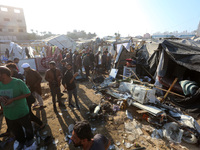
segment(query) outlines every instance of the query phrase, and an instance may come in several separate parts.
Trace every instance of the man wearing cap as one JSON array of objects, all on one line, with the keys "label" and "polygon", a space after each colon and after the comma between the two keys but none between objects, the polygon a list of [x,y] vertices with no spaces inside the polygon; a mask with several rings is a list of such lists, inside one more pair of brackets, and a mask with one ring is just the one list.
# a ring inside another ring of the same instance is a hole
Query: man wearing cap
[{"label": "man wearing cap", "polygon": [[27,63],[23,63],[21,67],[24,69],[25,73],[26,83],[35,99],[37,99],[36,103],[35,101],[33,108],[34,107],[38,106],[38,102],[41,110],[42,109],[46,107],[44,106],[43,105],[43,100],[41,96],[42,92],[41,85],[42,78],[38,72],[30,68],[30,65]]},{"label": "man wearing cap", "polygon": [[59,104],[59,106],[64,106],[64,105],[61,101],[62,93],[61,95],[60,85],[62,77],[62,75],[61,71],[57,68],[56,67],[56,63],[53,61],[52,60],[49,64],[50,69],[47,70],[45,74],[45,80],[49,82],[49,85],[52,97],[53,107],[55,112],[57,111],[56,106],[56,97],[57,95],[57,100]]}]

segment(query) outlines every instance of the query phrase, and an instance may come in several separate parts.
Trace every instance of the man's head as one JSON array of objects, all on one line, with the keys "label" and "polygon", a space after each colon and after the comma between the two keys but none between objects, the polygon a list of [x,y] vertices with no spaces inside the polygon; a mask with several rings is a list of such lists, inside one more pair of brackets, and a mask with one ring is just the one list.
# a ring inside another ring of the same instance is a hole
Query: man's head
[{"label": "man's head", "polygon": [[10,69],[4,66],[0,66],[0,82],[4,80],[6,78],[10,78],[11,77],[11,73]]},{"label": "man's head", "polygon": [[62,65],[66,65],[66,63],[64,59],[62,59],[61,62]]},{"label": "man's head", "polygon": [[71,70],[72,68],[72,64],[70,63],[68,63],[66,67],[67,67],[67,70]]},{"label": "man's head", "polygon": [[50,69],[55,69],[56,68],[56,64],[55,61],[51,61],[49,64]]},{"label": "man's head", "polygon": [[81,122],[77,122],[74,127],[73,130],[71,139],[73,142],[75,147],[82,146],[92,139],[93,135],[91,131],[91,127],[89,123],[86,121],[79,121]]},{"label": "man's head", "polygon": [[19,58],[14,58],[14,63],[18,64],[19,62]]},{"label": "man's head", "polygon": [[20,66],[25,70],[23,71],[29,71],[30,70],[30,66],[29,63],[24,63]]},{"label": "man's head", "polygon": [[11,73],[11,77],[13,74],[13,72],[17,70],[17,67],[15,63],[9,63],[5,65],[7,66],[6,67],[10,69]]},{"label": "man's head", "polygon": [[7,59],[6,64],[10,63],[14,63],[13,62],[12,60],[8,60]]},{"label": "man's head", "polygon": [[67,58],[70,58],[70,54],[68,52],[66,55]]}]

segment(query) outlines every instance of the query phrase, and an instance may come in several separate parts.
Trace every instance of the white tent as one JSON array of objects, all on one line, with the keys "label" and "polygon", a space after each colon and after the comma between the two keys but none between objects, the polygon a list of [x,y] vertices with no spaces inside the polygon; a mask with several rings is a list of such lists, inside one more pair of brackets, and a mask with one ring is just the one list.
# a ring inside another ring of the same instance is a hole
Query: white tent
[{"label": "white tent", "polygon": [[[41,41],[42,42],[46,43],[44,44],[56,46],[61,50],[64,48],[72,49],[73,52],[76,48],[76,44],[74,40],[64,35],[55,35],[57,36],[52,36]],[[33,42],[32,44],[34,44]]]},{"label": "white tent", "polygon": [[[16,43],[12,42],[10,42],[9,52],[10,58],[9,59],[13,60],[14,58],[25,59],[26,59],[27,55],[26,57],[25,47],[22,47]],[[27,47],[28,49],[28,50],[30,57],[34,57],[33,52],[34,51],[31,47]]]}]

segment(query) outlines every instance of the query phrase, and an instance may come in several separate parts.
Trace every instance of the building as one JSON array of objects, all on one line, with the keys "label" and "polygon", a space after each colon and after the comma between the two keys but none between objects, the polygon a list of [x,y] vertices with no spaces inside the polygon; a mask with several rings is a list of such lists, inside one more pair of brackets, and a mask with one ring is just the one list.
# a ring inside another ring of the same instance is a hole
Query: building
[{"label": "building", "polygon": [[25,40],[27,36],[27,32],[25,19],[23,9],[21,8],[12,7],[8,6],[0,5],[0,57],[5,54],[5,53],[6,48],[9,48],[9,43],[14,41],[15,42],[19,40]]},{"label": "building", "polygon": [[152,36],[148,33],[144,34],[143,38],[148,39],[152,38],[150,37]]},{"label": "building", "polygon": [[23,9],[21,8],[12,7],[8,6],[0,5],[0,40],[9,40],[13,41],[26,39],[25,38],[25,37],[27,34],[26,28],[26,24]]}]

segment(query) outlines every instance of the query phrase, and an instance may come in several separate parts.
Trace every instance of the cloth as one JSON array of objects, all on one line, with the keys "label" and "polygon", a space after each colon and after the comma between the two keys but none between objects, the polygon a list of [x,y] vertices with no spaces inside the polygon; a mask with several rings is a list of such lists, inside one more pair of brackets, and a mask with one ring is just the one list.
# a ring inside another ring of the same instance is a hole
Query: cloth
[{"label": "cloth", "polygon": [[107,63],[107,55],[103,54],[102,56],[102,60],[100,61],[102,61],[102,65]]},{"label": "cloth", "polygon": [[73,69],[74,73],[77,72],[77,62],[76,64],[77,60],[77,55],[75,54],[73,54],[72,59]]},{"label": "cloth", "polygon": [[83,61],[83,65],[86,66],[90,66],[91,64],[90,57],[86,55],[85,57],[84,55]]},{"label": "cloth", "polygon": [[67,70],[66,66],[65,65],[61,65],[60,68],[60,70],[62,74],[63,77],[64,75]]},{"label": "cloth", "polygon": [[188,80],[184,80],[179,82],[183,90],[183,92],[186,96],[190,95],[194,95],[198,89],[199,87],[198,88],[198,83],[197,83],[193,81]]},{"label": "cloth", "polygon": [[20,66],[23,68],[27,68],[30,67],[29,63],[24,63]]},{"label": "cloth", "polygon": [[[35,101],[34,105],[37,105],[39,103],[40,106],[43,106],[43,100],[40,94],[38,94],[37,92],[33,92],[32,94],[37,101]],[[38,102],[37,102],[38,101]]]},{"label": "cloth", "polygon": [[91,150],[105,150],[105,148],[108,144],[109,140],[103,135],[101,134],[96,134],[93,139],[93,143],[90,149]]},{"label": "cloth", "polygon": [[90,77],[90,67],[88,66],[84,66],[86,74],[86,75],[87,80],[89,75]]},{"label": "cloth", "polygon": [[28,106],[29,108],[29,112],[30,120],[36,123],[41,126],[43,124],[41,120],[33,114],[32,109],[31,110],[32,103],[29,103],[28,101],[28,97],[27,99]]},{"label": "cloth", "polygon": [[[11,82],[7,84],[2,84],[4,83],[0,82],[0,96],[8,96],[10,98],[14,98],[22,95],[29,94],[30,92],[30,91],[24,82],[19,79],[13,78],[12,78]],[[29,113],[29,109],[25,98],[17,100],[14,101],[10,104],[6,106],[2,103],[1,104],[3,108],[3,110],[4,116],[10,120],[15,120],[20,118],[23,117]]]},{"label": "cloth", "polygon": [[17,71],[14,71],[13,74],[12,78],[13,77],[18,79],[22,79],[20,80],[24,81],[24,79],[21,73]]},{"label": "cloth", "polygon": [[76,88],[76,85],[74,79],[72,83],[70,83],[70,81],[73,77],[73,75],[71,71],[72,70],[67,70],[63,78],[62,83],[62,84],[67,86],[67,90],[72,90]]},{"label": "cloth", "polygon": [[[29,114],[28,114],[23,117],[15,120],[11,120],[7,118],[6,118],[9,130],[10,128],[11,130],[15,136],[16,140],[20,143],[25,143],[27,139],[27,141],[28,141],[32,140],[34,136],[33,131],[33,130]],[[24,132],[23,127],[25,130],[25,135]],[[25,136],[26,134],[26,138]]]},{"label": "cloth", "polygon": [[56,107],[56,98],[57,96],[58,103],[61,104],[61,94],[60,87],[50,87],[50,88],[52,99],[54,110]]},{"label": "cloth", "polygon": [[71,104],[72,96],[73,95],[75,100],[76,106],[80,107],[78,105],[77,91],[77,88],[76,88],[72,90],[68,90],[69,106]]},{"label": "cloth", "polygon": [[26,84],[27,84],[29,88],[32,93],[35,92],[36,92],[41,95],[42,93],[41,84],[42,78],[38,72],[32,69],[29,69],[26,73],[25,71]]},{"label": "cloth", "polygon": [[80,55],[77,56],[77,62],[76,60],[77,65],[76,63],[77,67],[81,68],[79,67],[82,67],[82,59]]},{"label": "cloth", "polygon": [[[60,82],[62,75],[60,70],[56,68],[54,69],[56,70],[49,69],[47,70],[45,76],[45,80],[49,82],[49,84],[50,88],[54,88],[56,82],[57,86],[61,87],[60,86]],[[55,71],[56,78],[55,80],[54,73]]]}]

